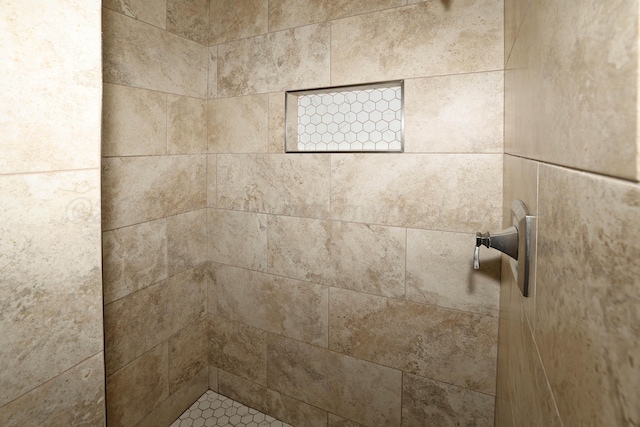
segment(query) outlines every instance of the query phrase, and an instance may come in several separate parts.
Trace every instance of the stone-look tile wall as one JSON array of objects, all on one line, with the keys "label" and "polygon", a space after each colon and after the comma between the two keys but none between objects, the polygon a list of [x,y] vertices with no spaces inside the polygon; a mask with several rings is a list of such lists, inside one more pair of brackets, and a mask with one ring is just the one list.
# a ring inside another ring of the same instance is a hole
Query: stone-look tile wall
[{"label": "stone-look tile wall", "polygon": [[514,199],[522,199],[538,218],[537,239],[531,297],[523,299],[507,267],[502,274],[499,335],[499,356],[496,421],[497,426],[640,425],[640,371],[637,364],[640,351],[640,166],[637,134],[638,2],[616,1],[605,3],[588,0],[578,5],[550,0],[507,0],[505,6],[505,58],[506,66],[504,194],[505,207]]},{"label": "stone-look tile wall", "polygon": [[[292,424],[308,426],[409,426],[462,424],[485,426],[493,425],[497,347],[500,257],[484,251],[482,271],[471,270],[475,231],[501,227],[503,148],[503,6],[502,0],[411,1],[403,0],[351,1],[244,1],[214,0],[210,2],[207,193],[210,270],[208,296],[210,388]],[[284,90],[405,78],[405,154],[284,154]]]},{"label": "stone-look tile wall", "polygon": [[102,300],[100,241],[100,115],[101,108],[100,2],[56,0],[44,7],[34,7],[33,2],[3,1],[0,22],[3,58],[0,62],[0,78],[3,88],[0,98],[0,407],[0,426],[52,425],[100,426],[105,424]]},{"label": "stone-look tile wall", "polygon": [[206,97],[208,92],[208,2],[165,0],[149,1],[103,1],[103,67],[104,89],[102,155],[104,296],[107,414],[109,426],[168,425],[175,419],[208,388],[207,295],[207,157]]}]

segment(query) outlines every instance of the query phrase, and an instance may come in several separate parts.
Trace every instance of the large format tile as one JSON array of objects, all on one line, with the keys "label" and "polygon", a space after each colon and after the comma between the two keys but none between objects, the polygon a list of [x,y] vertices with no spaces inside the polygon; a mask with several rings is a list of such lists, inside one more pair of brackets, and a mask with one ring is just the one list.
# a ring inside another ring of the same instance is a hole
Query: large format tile
[{"label": "large format tile", "polygon": [[217,207],[217,155],[211,154],[207,156],[207,207]]},{"label": "large format tile", "polygon": [[332,22],[331,37],[331,85],[436,75],[495,70],[501,69],[503,62],[503,15],[502,0],[462,0],[453,2],[430,1],[377,13],[361,15]]},{"label": "large format tile", "polygon": [[405,277],[405,230],[400,228],[279,216],[271,216],[269,220],[268,230],[269,242],[268,252],[269,272],[303,280],[307,280],[332,286],[388,296],[400,297],[404,295]]},{"label": "large format tile", "polygon": [[204,46],[176,35],[104,8],[103,19],[104,36],[103,41],[103,76],[105,82],[114,83],[202,98],[207,95],[208,48]]},{"label": "large format tile", "polygon": [[227,43],[218,46],[218,95],[226,97],[247,94],[262,93],[305,88],[327,86],[329,82],[330,65],[329,42],[330,28],[328,24],[318,24],[269,34]]},{"label": "large format tile", "polygon": [[405,5],[406,0],[370,0],[365,2],[356,0],[315,0],[303,2],[298,2],[295,0],[271,0],[269,3],[269,30],[273,31],[342,18],[349,16],[362,14],[379,10],[391,8]]},{"label": "large format tile", "polygon": [[171,336],[204,316],[206,311],[206,282],[203,266],[184,272],[105,306],[104,310],[106,367],[107,375],[112,373],[150,349],[167,340]]},{"label": "large format tile", "polygon": [[328,342],[328,291],[326,287],[234,267],[220,265],[215,267],[213,273],[217,292],[218,316],[316,345],[326,347]]},{"label": "large format tile", "polygon": [[307,403],[368,425],[400,426],[401,371],[399,371],[275,335],[270,335],[268,346],[268,384],[270,388],[290,396],[294,396]]},{"label": "large format tile", "polygon": [[125,14],[125,15],[150,24],[160,28],[166,28],[167,8],[167,0],[103,0],[103,7]]},{"label": "large format tile", "polygon": [[99,2],[87,2],[76,4],[70,1],[59,1],[46,7],[26,2],[3,2],[0,23],[2,30],[2,61],[0,65],[0,80],[3,86],[0,112],[0,173],[11,173],[92,168],[100,167],[99,148],[101,109],[100,103],[102,87],[100,68],[101,39]]},{"label": "large format tile", "polygon": [[459,153],[503,153],[503,115],[504,111],[503,100],[503,72],[489,72],[485,73],[467,74],[405,80],[405,152]]},{"label": "large format tile", "polygon": [[637,3],[623,0],[613,0],[605,4],[597,0],[587,0],[578,7],[570,3],[551,0],[531,2],[515,42],[508,65],[513,83],[506,87],[516,92],[514,110],[507,110],[507,121],[514,115],[516,138],[504,147],[507,153],[628,179],[640,179],[637,132],[638,16]]},{"label": "large format tile", "polygon": [[330,293],[329,348],[348,355],[469,389],[493,395],[495,391],[495,382],[498,322],[496,318],[363,294],[332,288]]},{"label": "large format tile", "polygon": [[326,411],[320,409],[270,389],[262,385],[251,382],[221,370],[219,375],[220,387],[219,392],[225,396],[293,425],[303,425],[309,427],[327,427],[327,415]]},{"label": "large format tile", "polygon": [[640,241],[640,185],[556,167],[541,165],[540,170],[536,340],[564,425],[611,424],[640,424],[640,387],[640,372],[637,361],[640,350]]},{"label": "large format tile", "polygon": [[160,219],[114,230],[103,233],[103,272],[104,304],[109,303],[167,278],[168,277],[167,258],[166,219]]},{"label": "large format tile", "polygon": [[407,233],[406,286],[406,299],[418,302],[494,316],[498,315],[501,257],[498,251],[486,249],[482,250],[480,256],[480,270],[474,270],[472,266],[472,253],[475,246],[475,235],[468,234],[423,230],[408,229]]},{"label": "large format tile", "polygon": [[208,369],[204,368],[203,370],[194,376],[184,385],[178,390],[171,393],[169,397],[147,415],[135,426],[138,427],[149,427],[168,426],[175,420],[208,390]]},{"label": "large format tile", "polygon": [[207,105],[208,149],[209,153],[253,153],[268,152],[268,94],[257,95],[209,100]]},{"label": "large format tile", "polygon": [[325,154],[299,155],[269,154],[218,155],[217,171],[218,173],[217,206],[221,208],[287,215],[325,218],[329,216],[330,182],[330,156]]},{"label": "large format tile", "polygon": [[167,95],[167,127],[166,132],[167,154],[192,154],[205,153],[207,150],[207,128],[206,101],[202,99],[173,95]]},{"label": "large format tile", "polygon": [[494,427],[494,397],[448,384],[409,374],[404,374],[403,383],[403,404],[402,408],[403,426],[462,426]]},{"label": "large format tile", "polygon": [[167,98],[166,94],[148,90],[104,83],[102,127],[102,155],[106,157],[115,156],[148,155],[166,154],[167,116]]},{"label": "large format tile", "polygon": [[501,223],[502,183],[502,154],[418,154],[410,156],[399,154],[332,154],[331,195],[332,218],[341,220],[453,231],[470,232],[499,229]]},{"label": "large format tile", "polygon": [[511,291],[514,303],[510,335],[509,347],[509,370],[508,374],[509,388],[512,396],[510,400],[514,418],[517,425],[524,423],[534,426],[562,426],[549,383],[536,346],[533,337],[527,318],[523,312],[523,307],[519,302],[519,290],[514,281]]},{"label": "large format tile", "polygon": [[208,338],[209,350],[209,364],[257,384],[267,385],[267,332],[243,324],[234,322],[215,316],[209,316],[209,334]]},{"label": "large format tile", "polygon": [[267,216],[263,214],[231,211],[216,209],[208,209],[208,226],[211,261],[259,271],[266,271],[267,267]]},{"label": "large format tile", "polygon": [[327,427],[364,427],[362,424],[343,418],[334,414],[329,413],[327,420]]},{"label": "large format tile", "polygon": [[39,426],[48,425],[82,426],[91,427],[105,424],[105,405],[103,353],[101,352],[90,358],[17,399],[7,405],[0,407],[0,425],[7,427]]},{"label": "large format tile", "polygon": [[[207,317],[205,317],[185,327],[169,339],[169,388],[171,395],[189,384],[193,378],[197,376],[204,370],[208,370],[209,358],[209,347],[207,342],[208,328],[209,326]],[[208,383],[208,372],[205,376]]]},{"label": "large format tile", "polygon": [[196,267],[208,260],[207,251],[207,213],[206,208],[169,217],[166,220],[168,264],[168,274],[171,276],[190,268]]},{"label": "large format tile", "polygon": [[164,402],[169,396],[168,367],[168,352],[166,343],[154,348],[118,371],[108,376],[106,381],[107,409],[107,414],[109,425],[118,426],[132,426]]},{"label": "large format tile", "polygon": [[209,43],[211,45],[220,44],[228,41],[251,37],[262,34],[267,33],[268,23],[268,0],[211,0],[209,22],[210,22]]},{"label": "large format tile", "polygon": [[166,12],[167,16],[166,26],[167,30],[205,45],[208,45],[209,35],[209,14],[210,0],[166,0],[167,8]]},{"label": "large format tile", "polygon": [[185,155],[183,156],[158,156],[103,159],[102,173],[103,193],[103,203],[102,208],[104,229],[108,230],[206,207],[206,155]]},{"label": "large format tile", "polygon": [[285,93],[281,92],[269,93],[269,146],[268,151],[271,153],[285,153],[285,123],[286,119],[285,114]]},{"label": "large format tile", "polygon": [[0,176],[0,294],[0,367],[0,402],[1,406],[102,350],[102,302],[100,236],[100,204],[99,171],[95,169],[82,171]]}]

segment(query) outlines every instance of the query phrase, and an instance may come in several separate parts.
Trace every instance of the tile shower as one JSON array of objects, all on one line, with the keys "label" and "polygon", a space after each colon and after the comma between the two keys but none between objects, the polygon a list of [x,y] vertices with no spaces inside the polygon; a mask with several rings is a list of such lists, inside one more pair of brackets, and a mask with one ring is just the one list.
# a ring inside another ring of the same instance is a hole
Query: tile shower
[{"label": "tile shower", "polygon": [[[423,425],[449,419],[482,425],[493,424],[500,265],[498,257],[489,258],[483,271],[473,274],[469,254],[476,229],[493,229],[500,225],[502,184],[502,1],[468,0],[453,3],[396,1],[348,2],[338,9],[331,2],[255,1],[171,1],[148,4],[103,2],[104,56],[103,218],[107,399],[109,425],[168,425],[209,388],[292,425]],[[405,79],[405,153],[353,154],[285,153],[285,91],[390,80]],[[441,38],[456,40],[456,56],[432,42]]]},{"label": "tile shower", "polygon": [[[255,408],[213,399],[232,416],[251,413],[255,423],[264,421],[258,409],[293,424],[314,426],[491,424],[491,381],[496,381],[496,425],[638,425],[640,328],[640,263],[640,160],[637,133],[638,3],[625,0],[575,2],[504,0],[504,51],[500,48],[502,5],[495,1],[443,0],[308,1],[304,8],[292,0],[85,0],[51,0],[44,9],[29,1],[4,0],[0,16],[1,60],[0,145],[0,425],[104,425],[105,385],[102,331],[106,330],[109,425],[168,426],[181,412],[217,390]],[[390,155],[284,154],[283,91],[403,78],[408,83],[405,153]],[[502,263],[497,380],[492,380],[495,341],[497,262],[476,276],[459,266],[468,263],[471,232],[500,223],[495,207],[477,204],[494,197],[495,173],[504,170],[503,206],[520,197],[538,217],[537,261],[530,298],[522,298]],[[100,206],[100,88],[103,92],[103,201]],[[104,228],[104,297],[100,275],[100,228]],[[505,141],[501,141],[503,68]],[[193,408],[188,419],[209,425]],[[101,40],[104,44],[104,85],[101,81]]]}]

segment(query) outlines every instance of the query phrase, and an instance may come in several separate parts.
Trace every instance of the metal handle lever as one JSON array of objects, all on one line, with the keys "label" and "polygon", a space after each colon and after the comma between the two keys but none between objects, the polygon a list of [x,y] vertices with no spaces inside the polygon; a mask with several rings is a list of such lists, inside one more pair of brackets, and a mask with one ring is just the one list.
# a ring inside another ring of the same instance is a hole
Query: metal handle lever
[{"label": "metal handle lever", "polygon": [[476,270],[480,269],[479,268],[479,245],[475,247],[474,255],[474,259],[473,268]]}]

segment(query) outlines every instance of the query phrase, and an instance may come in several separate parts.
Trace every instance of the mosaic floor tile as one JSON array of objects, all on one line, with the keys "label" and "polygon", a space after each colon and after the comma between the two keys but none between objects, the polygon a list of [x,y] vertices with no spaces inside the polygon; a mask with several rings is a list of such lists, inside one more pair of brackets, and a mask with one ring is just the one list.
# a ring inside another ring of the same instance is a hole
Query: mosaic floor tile
[{"label": "mosaic floor tile", "polygon": [[209,390],[204,394],[171,425],[171,427],[225,427],[229,426],[240,427],[292,427],[290,425],[226,397]]}]

